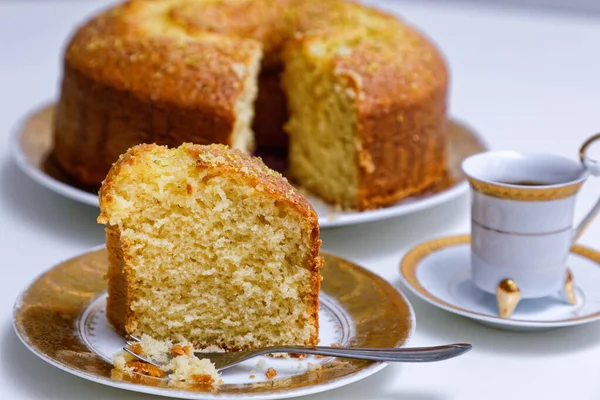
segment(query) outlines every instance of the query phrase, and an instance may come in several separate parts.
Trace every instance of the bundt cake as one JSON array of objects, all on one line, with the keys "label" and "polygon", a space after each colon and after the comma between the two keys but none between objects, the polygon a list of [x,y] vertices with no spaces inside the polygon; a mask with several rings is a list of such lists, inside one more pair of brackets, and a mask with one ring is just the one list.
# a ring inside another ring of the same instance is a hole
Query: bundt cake
[{"label": "bundt cake", "polygon": [[99,222],[106,225],[106,241],[109,256],[107,318],[120,334],[147,335],[157,340],[176,340],[184,338],[198,348],[216,346],[230,351],[279,344],[317,345],[318,339],[318,315],[321,259],[318,219],[310,204],[278,173],[268,168],[261,160],[219,144],[201,145],[184,144],[177,148],[144,144],[135,146],[119,158],[104,181],[99,193],[100,209]]},{"label": "bundt cake", "polygon": [[448,74],[443,56],[425,36],[394,16],[366,6],[339,0],[133,0],[108,8],[78,28],[66,48],[61,92],[55,115],[53,158],[65,173],[82,185],[98,186],[120,154],[138,143],[153,143],[175,147],[186,141],[200,144],[221,143],[246,153],[262,148],[288,154],[289,169],[284,173],[297,185],[338,207],[363,210],[386,206],[422,190],[442,177],[446,166],[445,139]]}]

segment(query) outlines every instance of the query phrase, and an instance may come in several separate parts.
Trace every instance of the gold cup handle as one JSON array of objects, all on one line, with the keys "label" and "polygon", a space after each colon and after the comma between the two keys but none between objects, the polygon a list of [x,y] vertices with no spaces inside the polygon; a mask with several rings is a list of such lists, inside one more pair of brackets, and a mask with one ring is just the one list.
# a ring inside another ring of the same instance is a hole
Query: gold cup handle
[{"label": "gold cup handle", "polygon": [[[592,159],[587,156],[587,151],[589,146],[596,141],[600,139],[600,133],[598,133],[588,139],[580,148],[580,160],[590,174],[594,176],[600,176],[600,163],[596,160]],[[596,216],[600,210],[600,198],[592,209],[583,219],[575,229],[574,242],[580,237]]]}]

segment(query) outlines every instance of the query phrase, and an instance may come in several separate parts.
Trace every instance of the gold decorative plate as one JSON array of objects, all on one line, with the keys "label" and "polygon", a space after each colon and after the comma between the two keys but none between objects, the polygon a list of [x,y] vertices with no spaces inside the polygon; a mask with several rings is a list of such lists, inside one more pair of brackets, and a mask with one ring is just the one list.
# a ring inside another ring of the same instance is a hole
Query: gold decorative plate
[{"label": "gold decorative plate", "polygon": [[564,299],[560,293],[542,298],[521,300],[509,318],[500,318],[496,297],[477,288],[470,279],[470,235],[458,235],[431,240],[420,244],[407,252],[401,263],[400,270],[403,283],[416,295],[428,303],[445,310],[497,328],[516,330],[542,330],[582,324],[600,320],[600,294],[597,289],[600,285],[600,252],[580,245],[572,246],[567,264],[572,272],[573,286],[576,302],[572,304]]},{"label": "gold decorative plate", "polygon": [[[468,184],[461,167],[462,161],[471,155],[487,150],[487,147],[474,131],[465,125],[454,120],[450,120],[448,135],[448,146],[447,151],[449,168],[444,179],[421,193],[402,200],[391,206],[375,210],[359,212],[338,212],[321,200],[311,195],[307,197],[319,215],[320,228],[325,228],[369,222],[406,215],[445,203],[468,191]],[[98,206],[97,188],[80,187],[60,171],[50,155],[53,144],[52,139],[52,125],[54,106],[50,105],[30,114],[14,132],[11,144],[11,154],[21,169],[36,182],[64,196],[83,203]]]},{"label": "gold decorative plate", "polygon": [[[125,344],[125,340],[109,327],[104,314],[105,294],[105,281],[103,277],[108,266],[105,247],[99,247],[58,265],[38,277],[17,299],[14,310],[14,327],[22,342],[34,353],[47,362],[70,373],[95,382],[128,390],[180,398],[198,399],[229,398],[286,398],[322,392],[360,380],[384,368],[388,364],[358,360],[342,360],[309,356],[302,360],[265,358],[266,366],[257,365],[257,358],[222,372],[223,384],[208,392],[205,386],[173,386],[166,380],[134,374],[128,375],[114,369],[109,359]],[[385,280],[350,262],[329,254],[324,254],[325,263],[320,301],[320,339],[322,346],[338,343],[344,346],[369,347],[405,347],[415,328],[413,310],[405,297]],[[274,367],[278,373],[274,380],[268,380],[264,374],[268,367]],[[308,363],[322,365],[321,369],[308,369]]]}]

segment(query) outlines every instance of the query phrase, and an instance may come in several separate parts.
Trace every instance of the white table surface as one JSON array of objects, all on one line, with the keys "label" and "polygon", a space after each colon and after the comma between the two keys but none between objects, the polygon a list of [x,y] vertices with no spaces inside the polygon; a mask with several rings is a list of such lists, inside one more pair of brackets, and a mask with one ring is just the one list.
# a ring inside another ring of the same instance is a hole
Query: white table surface
[{"label": "white table surface", "polygon": [[[451,113],[479,130],[493,148],[548,151],[574,157],[582,140],[600,129],[600,17],[542,12],[512,8],[428,2],[384,2],[423,29],[443,48],[452,69]],[[106,387],[77,378],[43,362],[23,347],[13,331],[11,317],[14,298],[35,276],[53,265],[103,241],[103,227],[96,224],[97,209],[65,199],[35,184],[19,171],[8,155],[8,138],[16,122],[30,110],[55,98],[60,74],[60,53],[65,39],[76,24],[108,1],[0,1],[0,251],[1,257],[0,300],[0,399],[141,399],[149,396]],[[600,323],[539,333],[519,333],[494,330],[430,306],[413,296],[408,296],[416,311],[417,331],[410,345],[421,346],[461,341],[473,343],[475,349],[463,357],[438,363],[393,365],[362,381],[308,399],[405,399],[409,400],[486,399],[596,399],[600,398]],[[407,248],[423,240],[447,234],[468,232],[468,195],[440,207],[400,219],[323,231],[324,249],[352,259],[400,287],[398,265]],[[600,180],[589,182],[580,194],[576,218],[580,218],[600,193]],[[600,247],[600,220],[580,240],[585,244]]]}]

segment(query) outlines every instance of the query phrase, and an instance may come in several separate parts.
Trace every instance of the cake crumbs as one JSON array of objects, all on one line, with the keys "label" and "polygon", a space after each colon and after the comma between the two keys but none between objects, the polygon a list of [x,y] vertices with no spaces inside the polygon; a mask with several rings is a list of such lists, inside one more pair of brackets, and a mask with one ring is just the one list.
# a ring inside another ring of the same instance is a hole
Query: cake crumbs
[{"label": "cake crumbs", "polygon": [[144,355],[142,346],[140,343],[136,343],[130,346],[131,351],[138,355],[143,356]]},{"label": "cake crumbs", "polygon": [[309,362],[307,365],[307,370],[310,371],[314,371],[323,369],[323,365],[319,364],[314,364]]},{"label": "cake crumbs", "polygon": [[252,373],[249,377],[250,379],[254,379],[255,377],[254,373],[253,375]]},{"label": "cake crumbs", "polygon": [[193,383],[208,386],[214,386],[216,381],[220,376],[213,363],[207,358],[200,359],[194,355],[193,347],[184,339],[177,345],[168,340],[162,341],[156,340],[144,334],[139,342],[131,345],[131,351],[140,356],[144,356],[156,362],[165,364],[160,366],[154,365],[136,358],[124,350],[119,351],[113,355],[113,364],[116,370],[158,378],[168,378],[170,384],[176,381]]},{"label": "cake crumbs", "polygon": [[213,384],[215,380],[214,379],[211,375],[207,374],[192,374],[191,376],[191,380],[196,383],[198,384],[205,385],[211,385]]},{"label": "cake crumbs", "polygon": [[334,343],[329,346],[333,347],[342,348],[343,346],[342,344],[338,343]]},{"label": "cake crumbs", "polygon": [[125,368],[137,373],[153,377],[162,378],[166,377],[166,373],[158,367],[148,363],[138,360],[131,360],[125,363]]},{"label": "cake crumbs", "polygon": [[174,357],[178,356],[187,355],[191,355],[190,347],[188,346],[174,345],[176,346],[171,347],[170,352]]},{"label": "cake crumbs", "polygon": [[273,379],[277,374],[277,372],[274,368],[270,367],[269,367],[265,374],[265,376],[269,379]]}]

